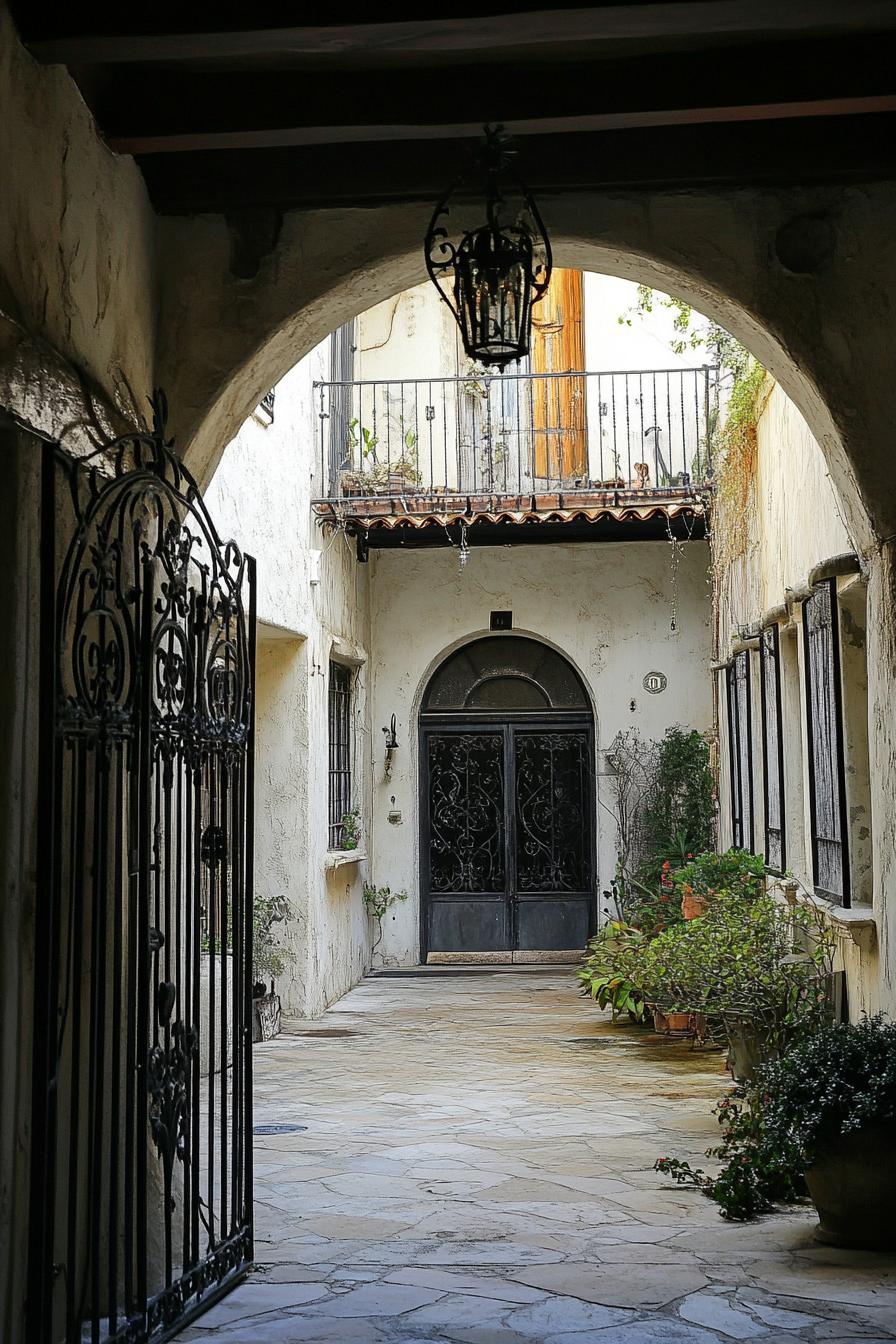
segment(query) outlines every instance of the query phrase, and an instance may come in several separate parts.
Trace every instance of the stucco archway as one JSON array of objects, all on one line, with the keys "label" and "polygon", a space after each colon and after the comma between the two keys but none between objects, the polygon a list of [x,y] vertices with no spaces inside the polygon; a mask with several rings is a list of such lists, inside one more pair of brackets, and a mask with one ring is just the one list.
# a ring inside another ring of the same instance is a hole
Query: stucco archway
[{"label": "stucco archway", "polygon": [[[887,300],[887,276],[896,276],[896,241],[885,225],[896,205],[896,188],[886,184],[846,189],[705,191],[618,195],[568,195],[544,202],[559,264],[635,279],[678,294],[735,334],[772,373],[803,414],[826,457],[858,543],[864,549],[896,529],[896,481],[887,464],[892,424],[896,422],[896,387],[884,376],[883,353],[896,343],[896,311]],[[175,429],[198,479],[207,480],[224,445],[263,392],[336,325],[424,277],[420,245],[429,207],[418,205],[285,216],[275,249],[261,259],[254,280],[235,280],[229,269],[230,239],[223,219],[167,220],[163,227],[162,379],[177,415]],[[776,259],[776,238],[785,223],[823,215],[832,230],[833,252],[812,274],[794,275]]]}]

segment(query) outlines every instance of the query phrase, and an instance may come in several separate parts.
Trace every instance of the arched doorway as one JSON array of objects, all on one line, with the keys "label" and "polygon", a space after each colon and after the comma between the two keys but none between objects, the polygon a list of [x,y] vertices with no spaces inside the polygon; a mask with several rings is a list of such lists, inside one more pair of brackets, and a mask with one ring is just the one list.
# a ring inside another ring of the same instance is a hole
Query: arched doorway
[{"label": "arched doorway", "polygon": [[427,685],[420,713],[421,802],[421,959],[430,955],[570,951],[582,949],[595,923],[594,862],[595,843],[593,719],[586,691],[578,674],[560,653],[530,637],[496,635],[481,638],[459,648],[442,663]]}]

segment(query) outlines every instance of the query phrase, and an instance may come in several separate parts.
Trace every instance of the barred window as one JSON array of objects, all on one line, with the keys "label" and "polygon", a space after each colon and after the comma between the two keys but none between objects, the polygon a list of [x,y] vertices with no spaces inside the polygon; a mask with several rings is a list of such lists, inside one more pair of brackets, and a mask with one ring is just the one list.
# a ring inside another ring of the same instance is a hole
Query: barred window
[{"label": "barred window", "polygon": [[840,668],[836,581],[832,579],[817,586],[803,608],[807,694],[811,820],[812,824],[813,874],[816,892],[844,906],[849,905],[849,881]]},{"label": "barred window", "polygon": [[753,824],[753,792],[750,672],[749,652],[743,651],[734,657],[727,669],[729,747],[731,794],[732,843],[736,848],[752,851],[754,843]]},{"label": "barred window", "polygon": [[328,793],[329,849],[336,850],[343,848],[343,818],[352,808],[351,758],[352,754],[351,727],[352,675],[350,668],[332,660],[329,665],[329,688],[328,697],[329,719],[329,768]]},{"label": "barred window", "polygon": [[763,769],[765,816],[765,860],[769,867],[780,872],[784,870],[786,857],[784,800],[785,799],[781,693],[781,667],[778,625],[773,625],[762,631],[760,646],[761,693],[763,728]]}]

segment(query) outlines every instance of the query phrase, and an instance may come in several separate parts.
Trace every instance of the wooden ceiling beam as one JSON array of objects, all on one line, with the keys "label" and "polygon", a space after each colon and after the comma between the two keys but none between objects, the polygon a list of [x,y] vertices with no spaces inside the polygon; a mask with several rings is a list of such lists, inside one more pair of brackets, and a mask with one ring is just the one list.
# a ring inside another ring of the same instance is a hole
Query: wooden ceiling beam
[{"label": "wooden ceiling beam", "polygon": [[[276,130],[185,133],[174,135],[136,135],[110,138],[110,144],[118,151],[140,156],[186,152],[256,150],[279,148],[348,145],[374,145],[389,142],[420,142],[475,140],[481,137],[483,122],[497,119],[486,117],[481,121],[449,125],[317,126],[284,127]],[[667,110],[525,120],[508,119],[502,124],[516,136],[539,137],[638,129],[800,119],[845,117],[896,112],[896,94],[870,98],[825,100],[808,103],[778,103],[717,108],[702,107]]]},{"label": "wooden ceiling beam", "polygon": [[[625,189],[678,189],[699,185],[845,182],[892,178],[896,170],[896,113],[867,116],[615,131],[598,134],[545,135],[520,142],[520,170],[536,193]],[[328,208],[377,205],[399,200],[435,200],[468,150],[468,141],[441,140],[438,155],[429,141],[385,142],[373,148],[351,145],[142,155],[138,160],[156,207],[162,212],[183,213],[220,212],[239,207]]]},{"label": "wooden ceiling beam", "polygon": [[378,77],[363,69],[296,72],[158,70],[139,65],[74,72],[108,142],[124,153],[150,153],[182,149],[245,148],[404,138],[467,137],[486,122],[501,121],[523,133],[562,131],[565,121],[577,121],[581,130],[888,110],[879,97],[896,96],[896,51],[885,33],[848,42],[825,40],[801,45],[798,64],[790,43],[765,44],[753,50],[750,63],[739,62],[739,49],[718,50],[708,66],[705,54],[596,62],[526,66],[509,72],[500,66],[464,67],[450,72],[418,68],[398,78]]},{"label": "wooden ceiling beam", "polygon": [[216,28],[207,27],[208,7],[158,0],[150,6],[92,3],[71,7],[30,5],[14,0],[13,13],[26,44],[40,61],[74,64],[262,58],[290,53],[369,57],[372,52],[403,57],[470,55],[477,52],[527,55],[552,43],[574,51],[581,43],[634,45],[641,51],[653,43],[704,45],[777,35],[799,38],[822,33],[840,34],[896,25],[891,0],[757,0],[656,0],[652,3],[607,3],[561,9],[517,3],[455,6],[451,15],[424,19],[409,6],[394,10],[387,19],[356,23],[334,7],[329,24],[294,24],[295,5],[222,3],[215,7]]}]

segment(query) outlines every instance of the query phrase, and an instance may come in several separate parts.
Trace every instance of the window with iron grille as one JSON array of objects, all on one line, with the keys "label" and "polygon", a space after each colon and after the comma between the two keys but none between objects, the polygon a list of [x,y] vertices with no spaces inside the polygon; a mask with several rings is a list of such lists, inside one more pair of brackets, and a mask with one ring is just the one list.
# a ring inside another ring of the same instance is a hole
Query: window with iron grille
[{"label": "window with iron grille", "polygon": [[329,848],[336,851],[343,847],[343,818],[352,808],[351,758],[352,754],[351,725],[352,677],[351,669],[332,660],[329,665],[329,686],[328,699],[329,721],[329,761],[328,794]]},{"label": "window with iron grille", "polygon": [[765,833],[765,859],[768,866],[779,872],[784,871],[786,854],[784,798],[784,774],[779,627],[775,624],[762,631],[760,647],[761,699],[763,730],[763,774]]},{"label": "window with iron grille", "polygon": [[849,885],[840,667],[836,580],[832,579],[817,586],[803,607],[808,736],[809,775],[814,885],[817,893],[843,905],[849,905]]},{"label": "window with iron grille", "polygon": [[734,847],[752,851],[754,842],[753,827],[753,791],[750,671],[749,652],[743,651],[733,658],[727,669],[728,733],[730,764],[732,843]]}]

